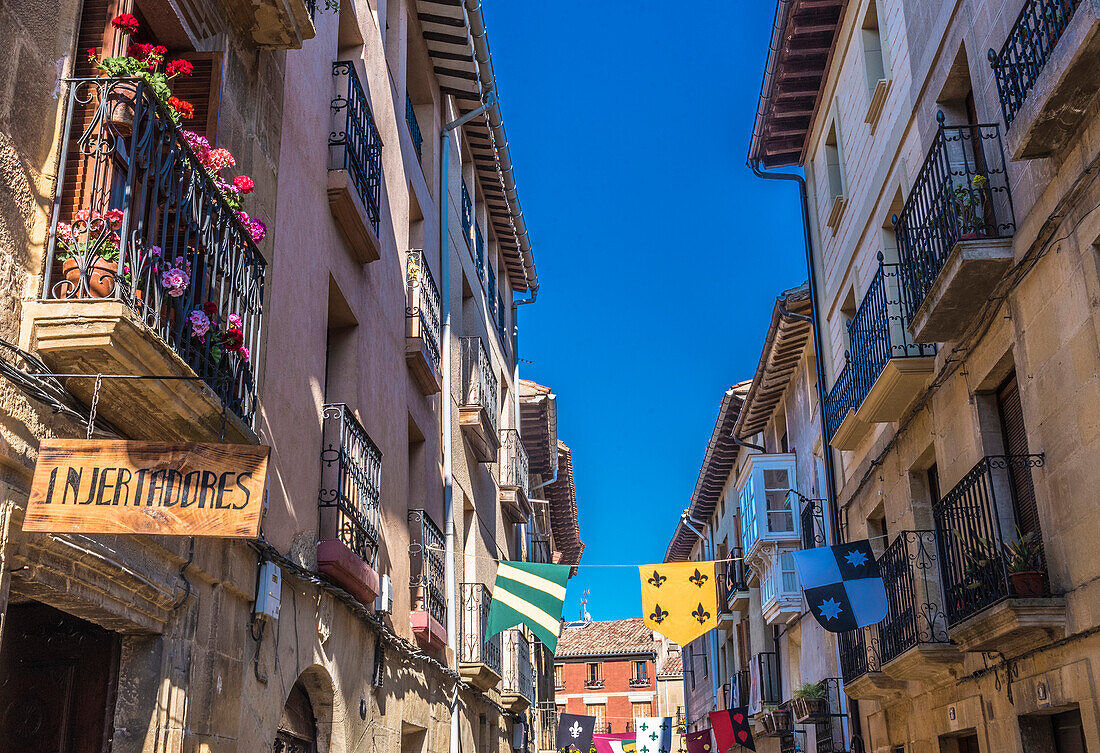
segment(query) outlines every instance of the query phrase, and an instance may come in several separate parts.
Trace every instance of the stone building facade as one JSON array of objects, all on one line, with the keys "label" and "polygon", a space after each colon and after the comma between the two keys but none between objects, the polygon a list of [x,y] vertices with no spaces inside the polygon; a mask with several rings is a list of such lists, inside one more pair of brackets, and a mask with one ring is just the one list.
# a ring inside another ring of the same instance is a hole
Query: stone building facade
[{"label": "stone building facade", "polygon": [[[496,559],[550,559],[574,565],[581,551],[571,473],[554,436],[524,437],[516,354],[517,312],[537,295],[538,281],[505,139],[482,12],[477,1],[369,0],[227,3],[216,0],[46,0],[0,5],[0,30],[8,41],[0,65],[0,262],[4,283],[0,521],[0,705],[4,740],[37,750],[189,751],[495,751],[533,749],[536,688],[547,686],[548,652],[521,629],[481,642]],[[22,531],[38,444],[43,438],[85,438],[257,444],[271,447],[266,504],[259,540]],[[147,84],[105,82],[88,59],[120,54],[131,44],[163,45],[167,60],[188,60],[193,73],[168,83],[190,106],[179,119]],[[266,621],[254,612],[262,563],[278,564],[280,615]],[[216,176],[201,168],[214,148],[227,148],[236,159]],[[121,14],[133,14],[139,30],[127,33],[110,22]],[[73,227],[63,246],[56,223]]]},{"label": "stone building facade", "polygon": [[1100,737],[1094,664],[1100,652],[1098,565],[1088,551],[1096,522],[1097,392],[1100,369],[1100,254],[1098,99],[1100,8],[1095,3],[1010,0],[905,3],[892,0],[822,3],[780,1],[749,159],[760,171],[801,166],[817,321],[821,331],[826,423],[840,532],[845,539],[871,538],[884,572],[891,609],[883,623],[839,637],[839,661],[846,694],[852,699],[851,746],[874,751],[1080,751],[1096,749]]},{"label": "stone building facade", "polygon": [[[732,387],[723,396],[689,508],[669,544],[666,561],[720,559],[719,626],[684,648],[687,729],[690,733],[710,728],[708,712],[746,706],[753,723],[758,751],[839,749],[846,740],[847,706],[842,697],[834,641],[807,612],[792,559],[794,550],[823,546],[834,540],[825,494],[824,460],[808,285],[783,292],[776,301],[754,378]],[[817,686],[821,698],[813,715],[802,714],[794,702],[804,684]]]}]

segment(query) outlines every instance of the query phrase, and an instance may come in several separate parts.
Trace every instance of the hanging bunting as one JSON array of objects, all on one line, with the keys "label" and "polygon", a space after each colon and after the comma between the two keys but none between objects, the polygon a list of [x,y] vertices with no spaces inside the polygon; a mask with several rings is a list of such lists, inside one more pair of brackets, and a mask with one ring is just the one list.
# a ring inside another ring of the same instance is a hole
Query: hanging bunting
[{"label": "hanging bunting", "polygon": [[637,744],[637,753],[672,753],[673,718],[669,717],[635,717],[635,733]]},{"label": "hanging bunting", "polygon": [[839,545],[792,552],[810,612],[825,629],[838,634],[880,622],[887,614],[887,600],[885,586],[868,540],[862,540]]},{"label": "hanging bunting", "polygon": [[736,746],[749,750],[756,751],[748,716],[748,709],[745,705],[725,710],[710,712],[709,715],[718,751],[728,751]]},{"label": "hanging bunting", "polygon": [[555,651],[561,625],[561,618],[570,566],[508,561],[499,561],[486,628],[484,641],[509,628],[522,624],[528,626],[532,631],[551,652]]},{"label": "hanging bunting", "polygon": [[673,641],[683,646],[717,626],[718,614],[714,561],[703,562],[665,563],[640,566],[643,618],[646,625]]},{"label": "hanging bunting", "polygon": [[559,716],[556,737],[556,750],[575,750],[581,753],[589,753],[593,742],[593,734],[596,721],[596,717],[561,713]]},{"label": "hanging bunting", "polygon": [[712,742],[711,729],[708,728],[701,731],[687,734],[686,739],[687,753],[716,753]]},{"label": "hanging bunting", "polygon": [[612,753],[638,753],[639,750],[634,740],[625,739],[621,740],[614,740],[610,741],[610,746]]},{"label": "hanging bunting", "polygon": [[637,753],[634,732],[629,733],[600,733],[593,736],[593,745],[598,753],[617,753],[622,750],[625,753]]}]

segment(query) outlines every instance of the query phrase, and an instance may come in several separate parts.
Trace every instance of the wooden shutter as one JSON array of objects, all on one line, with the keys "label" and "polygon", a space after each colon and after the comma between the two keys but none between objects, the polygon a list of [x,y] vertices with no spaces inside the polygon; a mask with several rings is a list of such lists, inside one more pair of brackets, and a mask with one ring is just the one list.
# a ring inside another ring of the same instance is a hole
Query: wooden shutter
[{"label": "wooden shutter", "polygon": [[[1005,451],[1006,455],[1021,456],[1029,454],[1028,443],[1017,379],[1014,373],[998,390],[997,395]],[[1041,548],[1041,531],[1036,499],[1030,469],[1025,462],[1010,463],[1009,472],[1012,485],[1014,510],[1017,524],[1022,533],[1034,533]],[[1002,536],[1009,540],[1015,540],[1015,531],[1002,531]]]},{"label": "wooden shutter", "polygon": [[190,102],[194,107],[194,119],[181,121],[181,126],[205,137],[212,145],[216,145],[222,57],[220,52],[202,52],[170,51],[166,56],[166,61],[177,59],[184,59],[192,63],[194,70],[191,77],[176,77],[169,84],[173,95]]}]

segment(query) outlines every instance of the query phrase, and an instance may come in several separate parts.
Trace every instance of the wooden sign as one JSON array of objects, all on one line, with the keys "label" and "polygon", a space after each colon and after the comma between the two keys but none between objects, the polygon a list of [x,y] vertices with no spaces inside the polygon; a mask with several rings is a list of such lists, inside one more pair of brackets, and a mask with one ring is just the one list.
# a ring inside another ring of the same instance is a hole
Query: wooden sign
[{"label": "wooden sign", "polygon": [[247,538],[259,536],[270,447],[250,445],[52,439],[41,443],[23,527],[24,531],[128,534],[132,533]]}]

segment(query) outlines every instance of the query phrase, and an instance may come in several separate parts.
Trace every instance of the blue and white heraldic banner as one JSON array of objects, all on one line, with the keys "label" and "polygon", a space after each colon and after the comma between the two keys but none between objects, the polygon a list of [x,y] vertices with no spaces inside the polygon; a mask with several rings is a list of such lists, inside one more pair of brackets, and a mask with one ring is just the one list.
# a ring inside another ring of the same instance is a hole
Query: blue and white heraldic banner
[{"label": "blue and white heraldic banner", "polygon": [[887,600],[885,586],[868,540],[862,540],[839,545],[792,552],[810,612],[826,630],[839,633],[878,623],[887,616]]}]

